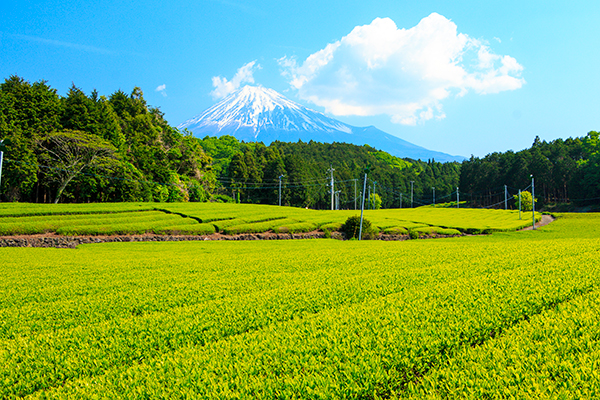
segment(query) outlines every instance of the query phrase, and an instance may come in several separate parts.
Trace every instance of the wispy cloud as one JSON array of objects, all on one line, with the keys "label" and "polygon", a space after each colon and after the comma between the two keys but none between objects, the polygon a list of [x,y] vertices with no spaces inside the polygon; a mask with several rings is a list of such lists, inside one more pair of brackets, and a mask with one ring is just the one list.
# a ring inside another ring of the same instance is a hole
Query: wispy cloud
[{"label": "wispy cloud", "polygon": [[488,94],[520,88],[526,81],[520,76],[523,68],[513,57],[494,54],[487,43],[458,32],[455,24],[441,15],[434,13],[420,21],[418,25],[409,29],[399,29],[390,18],[377,18],[371,24],[355,27],[348,35],[313,54],[300,63],[294,58],[284,57],[279,60],[284,75],[301,98],[323,107],[331,114],[367,116],[386,114],[390,116],[393,122],[408,125],[412,125],[429,120],[446,118],[441,103],[451,95],[459,97],[471,91],[480,94]]},{"label": "wispy cloud", "polygon": [[163,85],[159,85],[155,90],[155,91],[159,92],[162,96],[167,97],[166,88],[166,84],[161,84]]},{"label": "wispy cloud", "polygon": [[236,9],[244,13],[248,14],[257,15],[265,13],[258,8],[250,6],[247,2],[243,1],[231,0],[208,0],[214,3],[218,3],[228,7]]},{"label": "wispy cloud", "polygon": [[254,83],[254,79],[253,74],[256,69],[261,69],[261,67],[255,60],[246,64],[239,68],[233,78],[229,82],[226,78],[219,76],[212,77],[212,84],[215,89],[210,93],[214,100],[223,98],[238,89],[243,83]]},{"label": "wispy cloud", "polygon": [[16,34],[10,34],[10,36],[23,40],[43,44],[60,47],[63,47],[81,51],[99,54],[109,55],[116,54],[115,52],[110,50],[93,46],[79,44],[44,38],[26,35]]}]

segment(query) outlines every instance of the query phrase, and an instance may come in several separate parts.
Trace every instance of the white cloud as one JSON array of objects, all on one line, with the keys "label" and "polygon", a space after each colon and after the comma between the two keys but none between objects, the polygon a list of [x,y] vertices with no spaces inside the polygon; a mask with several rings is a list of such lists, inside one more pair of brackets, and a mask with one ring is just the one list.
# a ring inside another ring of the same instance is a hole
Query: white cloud
[{"label": "white cloud", "polygon": [[160,85],[154,90],[160,93],[165,97],[167,96],[166,91],[166,84],[161,84],[163,85]]},{"label": "white cloud", "polygon": [[322,107],[330,114],[368,116],[386,114],[396,123],[411,125],[433,119],[445,118],[441,102],[452,95],[459,97],[471,91],[480,94],[488,94],[520,88],[525,82],[520,75],[523,68],[513,57],[496,55],[490,49],[488,44],[458,32],[456,24],[435,12],[420,21],[418,25],[409,29],[399,29],[390,18],[377,18],[370,25],[357,26],[346,36],[311,55],[300,64],[295,58],[284,57],[279,60],[283,76],[287,78],[291,87],[297,90],[299,97]]},{"label": "white cloud", "polygon": [[260,69],[262,67],[253,60],[239,68],[233,78],[229,81],[225,78],[218,76],[213,77],[212,80],[214,90],[210,92],[211,95],[215,100],[223,98],[238,89],[243,83],[254,83],[253,73],[256,69]]}]

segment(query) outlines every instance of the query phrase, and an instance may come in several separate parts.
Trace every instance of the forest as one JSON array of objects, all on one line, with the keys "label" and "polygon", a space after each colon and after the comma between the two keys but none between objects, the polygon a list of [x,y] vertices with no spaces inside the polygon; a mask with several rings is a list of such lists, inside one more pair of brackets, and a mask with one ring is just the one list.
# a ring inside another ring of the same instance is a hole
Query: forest
[{"label": "forest", "polygon": [[[456,202],[457,187],[461,202],[474,207],[504,207],[505,188],[512,196],[520,189],[531,189],[531,176],[535,179],[536,204],[570,203],[580,206],[600,204],[600,158],[598,133],[593,131],[582,137],[546,142],[536,138],[531,148],[516,152],[493,153],[481,158],[473,157],[461,163],[445,163],[398,158],[371,147],[339,143],[302,142],[244,143],[231,136],[196,138],[188,131],[181,131],[169,125],[159,109],[148,105],[140,88],[134,88],[130,94],[119,90],[107,97],[94,90],[88,95],[74,85],[62,97],[44,81],[31,83],[17,76],[12,76],[0,84],[0,146],[4,153],[0,189],[0,200],[25,202],[212,201],[276,204],[319,209],[359,209],[367,169],[366,207],[392,208]],[[508,207],[515,207],[514,200],[509,200]]]},{"label": "forest", "polygon": [[597,206],[600,202],[600,156],[599,133],[591,130],[586,136],[578,138],[558,139],[548,142],[536,137],[531,147],[517,152],[491,153],[482,158],[472,157],[462,163],[460,171],[460,182],[459,189],[462,197],[475,207],[492,205],[504,200],[503,184],[507,186],[512,195],[519,189],[531,189],[532,177],[534,181],[536,203],[541,207],[547,204],[570,204],[578,207]]},{"label": "forest", "polygon": [[439,198],[449,197],[458,184],[460,163],[440,163],[432,160],[425,162],[398,158],[368,146],[359,146],[343,143],[298,142],[294,143],[274,142],[267,146],[261,143],[241,143],[231,136],[224,136],[219,138],[209,137],[200,140],[201,146],[213,160],[213,167],[218,181],[217,192],[243,202],[279,204],[279,179],[281,175],[281,204],[320,209],[332,208],[331,183],[333,174],[334,209],[360,208],[360,198],[365,182],[365,168],[369,167],[366,194],[366,207],[369,207],[369,198],[375,199],[382,208],[410,207],[411,180],[413,188],[413,201],[415,206],[432,202],[432,187],[436,188]]},{"label": "forest", "polygon": [[5,201],[36,202],[190,201],[206,201],[215,177],[210,172],[210,158],[206,156],[196,139],[168,125],[160,111],[147,105],[140,88],[135,87],[130,95],[118,90],[108,97],[101,96],[94,90],[89,96],[73,85],[63,98],[43,81],[30,83],[16,76],[12,76],[0,85],[0,138],[3,142],[4,158],[2,174],[1,199]]}]

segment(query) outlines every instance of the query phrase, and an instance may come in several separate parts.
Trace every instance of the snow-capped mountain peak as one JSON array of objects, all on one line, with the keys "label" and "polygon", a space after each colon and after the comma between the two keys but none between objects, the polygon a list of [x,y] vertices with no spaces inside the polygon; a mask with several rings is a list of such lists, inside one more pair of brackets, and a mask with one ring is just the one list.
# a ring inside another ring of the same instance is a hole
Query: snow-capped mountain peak
[{"label": "snow-capped mountain peak", "polygon": [[286,98],[275,91],[261,86],[248,86],[243,87],[232,93],[207,110],[178,126],[179,130],[186,128],[193,132],[200,129],[211,128],[214,132],[225,132],[242,128],[246,130],[252,130],[254,139],[261,140],[261,133],[273,130],[298,131],[325,131],[329,132],[336,131],[351,132],[351,128],[347,125],[326,116],[316,111],[307,108]]}]

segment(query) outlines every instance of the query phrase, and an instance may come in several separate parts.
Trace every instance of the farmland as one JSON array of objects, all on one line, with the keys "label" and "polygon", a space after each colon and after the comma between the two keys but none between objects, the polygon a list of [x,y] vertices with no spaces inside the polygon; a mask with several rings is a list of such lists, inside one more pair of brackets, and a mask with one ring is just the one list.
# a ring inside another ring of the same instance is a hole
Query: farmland
[{"label": "farmland", "polygon": [[[210,235],[216,232],[227,235],[268,232],[283,233],[295,233],[317,231],[337,231],[347,218],[361,212],[353,210],[329,211],[245,204],[179,203],[121,203],[89,204],[25,204],[5,203],[0,206],[0,235],[23,235],[53,233],[60,235],[74,235],[175,234]],[[448,235],[459,235],[463,233],[486,233],[515,230],[531,225],[530,215],[524,215],[520,220],[517,211],[474,209],[455,209],[423,207],[414,209],[366,210],[365,215],[380,232],[387,234],[406,235],[412,230],[418,236],[435,234]],[[542,218],[538,213],[536,219]]]},{"label": "farmland", "polygon": [[[539,397],[554,396],[590,398],[600,390],[597,368],[600,331],[598,307],[600,290],[600,216],[584,214],[575,216],[566,215],[540,230],[525,232],[497,232],[491,235],[404,242],[316,240],[231,242],[106,243],[80,246],[76,249],[28,248],[3,248],[0,267],[0,397],[53,398],[445,398]],[[442,209],[423,216],[416,209],[401,215],[403,221],[458,228],[510,230],[500,211],[486,220],[449,213],[444,221]],[[201,225],[212,214],[199,209],[186,210],[184,203],[169,211],[184,214]],[[254,212],[248,206],[248,213],[234,216],[224,207],[224,220],[249,220]],[[370,218],[380,227],[393,215],[372,213]],[[298,215],[305,210],[290,209],[279,217],[303,221]],[[15,215],[2,209],[6,219]]]}]

